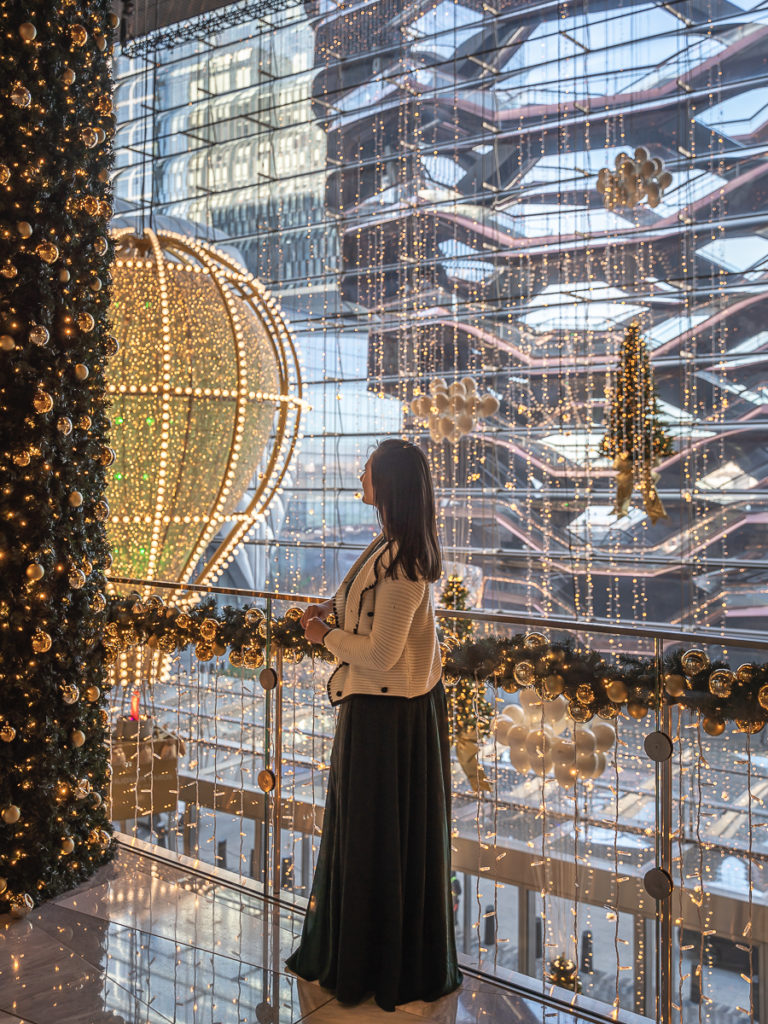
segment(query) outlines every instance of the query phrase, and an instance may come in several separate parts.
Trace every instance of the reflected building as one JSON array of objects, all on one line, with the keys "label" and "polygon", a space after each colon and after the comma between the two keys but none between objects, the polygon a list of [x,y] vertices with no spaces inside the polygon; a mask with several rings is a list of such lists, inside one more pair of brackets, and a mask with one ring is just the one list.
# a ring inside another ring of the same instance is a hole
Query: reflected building
[{"label": "reflected building", "polygon": [[[343,300],[369,321],[369,372],[375,384],[405,403],[434,379],[474,375],[503,401],[495,422],[456,447],[427,444],[441,472],[443,532],[456,557],[482,567],[484,604],[547,613],[759,628],[766,614],[766,380],[765,285],[768,266],[764,76],[766,61],[762,18],[727,0],[662,6],[637,3],[570,5],[451,3],[319,4],[308,4],[316,34],[315,110],[328,135],[327,205],[340,220]],[[637,319],[650,348],[662,413],[676,451],[657,468],[668,518],[651,525],[639,504],[627,517],[613,515],[614,470],[599,453],[606,395],[623,330]],[[663,160],[674,179],[659,205],[609,211],[595,187],[598,170],[641,145]],[[406,430],[426,442],[422,424],[406,421]]]}]

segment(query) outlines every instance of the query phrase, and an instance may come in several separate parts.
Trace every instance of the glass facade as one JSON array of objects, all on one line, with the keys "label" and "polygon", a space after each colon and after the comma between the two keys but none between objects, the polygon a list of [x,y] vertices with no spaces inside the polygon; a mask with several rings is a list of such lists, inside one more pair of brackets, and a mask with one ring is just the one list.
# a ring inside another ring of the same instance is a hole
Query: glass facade
[{"label": "glass facade", "polygon": [[[424,443],[435,472],[445,553],[480,606],[543,613],[760,629],[766,613],[766,345],[763,317],[768,256],[766,11],[748,0],[670,3],[403,3],[381,0],[361,5],[320,0],[117,65],[118,156],[115,179],[120,216],[147,223],[186,222],[184,230],[232,249],[279,298],[303,352],[308,401],[304,446],[282,495],[228,580],[314,593],[326,590],[373,530],[368,510],[356,500],[357,474],[375,440],[396,432]],[[636,319],[651,352],[661,413],[675,450],[659,464],[659,491],[669,516],[652,524],[638,495],[628,516],[614,516],[615,470],[600,452],[606,400],[625,328]],[[499,400],[499,409],[456,443],[430,441],[427,424],[409,412],[409,402],[439,377],[449,382],[468,376]],[[608,209],[596,187],[598,171],[641,146],[673,176],[658,205]]]}]

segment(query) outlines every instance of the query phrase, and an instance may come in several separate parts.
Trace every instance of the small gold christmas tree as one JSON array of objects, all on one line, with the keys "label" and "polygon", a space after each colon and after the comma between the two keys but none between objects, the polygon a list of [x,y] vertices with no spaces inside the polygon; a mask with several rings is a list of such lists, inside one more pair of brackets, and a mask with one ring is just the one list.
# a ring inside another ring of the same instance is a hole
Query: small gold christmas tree
[{"label": "small gold christmas tree", "polygon": [[661,458],[672,453],[672,441],[659,421],[655,385],[648,350],[637,323],[633,322],[626,331],[619,354],[619,365],[613,387],[606,431],[600,450],[612,460],[617,473],[617,492],[614,510],[619,517],[628,514],[633,487],[637,485],[643,495],[645,510],[653,523],[667,514],[655,488],[659,477],[654,468]]}]

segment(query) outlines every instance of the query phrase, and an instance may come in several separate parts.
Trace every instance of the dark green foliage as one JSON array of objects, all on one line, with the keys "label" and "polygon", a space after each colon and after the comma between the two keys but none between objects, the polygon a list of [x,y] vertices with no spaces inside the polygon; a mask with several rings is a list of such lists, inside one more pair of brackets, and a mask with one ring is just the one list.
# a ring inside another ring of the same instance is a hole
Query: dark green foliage
[{"label": "dark green foliage", "polygon": [[[110,828],[104,802],[108,792],[107,718],[100,637],[108,556],[104,525],[105,466],[113,456],[106,444],[105,363],[111,344],[107,331],[111,249],[106,236],[110,207],[109,171],[112,135],[109,4],[104,0],[35,5],[9,0],[0,6],[2,120],[0,128],[0,278],[0,580],[0,722],[6,738],[0,742],[0,812],[17,806],[22,814],[16,824],[0,818],[0,877],[7,882],[0,909],[24,910],[19,901],[25,893],[36,903],[79,883],[110,855]],[[78,688],[72,704],[64,701],[67,686]],[[75,843],[72,853],[62,852],[62,840]],[[78,731],[86,736],[82,747],[72,741]]]}]

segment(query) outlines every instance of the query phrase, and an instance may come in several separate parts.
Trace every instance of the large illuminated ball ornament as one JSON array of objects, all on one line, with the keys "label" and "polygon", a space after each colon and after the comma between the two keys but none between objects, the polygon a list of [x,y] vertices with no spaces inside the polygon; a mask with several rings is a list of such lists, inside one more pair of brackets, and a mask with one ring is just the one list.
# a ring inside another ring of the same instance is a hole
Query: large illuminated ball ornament
[{"label": "large illuminated ball ornament", "polygon": [[[107,524],[113,557],[113,575],[200,583],[214,581],[258,522],[277,491],[295,451],[304,404],[298,359],[288,324],[268,292],[235,259],[210,245],[176,233],[120,229],[113,233],[115,248],[111,306],[112,352],[107,371],[114,458],[107,452],[109,518]],[[222,538],[212,555],[208,547],[216,536]],[[254,476],[256,486],[243,497]]]},{"label": "large illuminated ball ornament", "polygon": [[496,719],[493,726],[496,743],[509,747],[510,762],[520,774],[533,773],[542,776],[551,775],[563,789],[572,793],[576,782],[597,779],[607,768],[606,752],[615,744],[616,736],[614,727],[602,721],[591,726],[578,724],[570,720],[567,711],[568,702],[561,695],[553,700],[542,700],[534,689],[520,691],[520,704],[508,704]]}]

